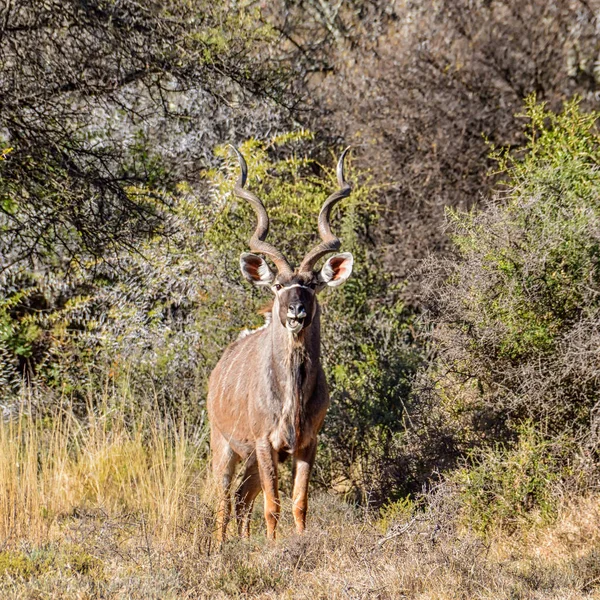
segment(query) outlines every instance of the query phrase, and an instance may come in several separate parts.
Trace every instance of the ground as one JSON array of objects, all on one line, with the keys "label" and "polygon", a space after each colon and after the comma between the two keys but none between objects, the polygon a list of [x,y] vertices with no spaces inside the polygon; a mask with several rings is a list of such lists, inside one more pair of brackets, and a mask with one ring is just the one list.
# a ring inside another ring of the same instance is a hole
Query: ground
[{"label": "ground", "polygon": [[75,599],[108,598],[155,599],[210,598],[302,598],[447,599],[567,599],[600,598],[600,502],[595,496],[566,501],[556,521],[511,532],[500,531],[486,539],[467,532],[457,522],[451,492],[442,491],[428,512],[388,511],[384,513],[364,512],[345,504],[342,500],[323,493],[313,494],[311,524],[305,536],[294,534],[289,500],[285,500],[279,539],[274,543],[266,542],[259,505],[255,509],[252,538],[248,541],[233,538],[219,548],[211,535],[212,519],[208,505],[198,504],[197,517],[166,540],[164,533],[147,525],[141,516],[131,514],[109,515],[101,510],[77,511],[52,523],[45,543],[36,544],[23,539],[7,544],[0,554],[0,588],[3,598],[56,598]]}]

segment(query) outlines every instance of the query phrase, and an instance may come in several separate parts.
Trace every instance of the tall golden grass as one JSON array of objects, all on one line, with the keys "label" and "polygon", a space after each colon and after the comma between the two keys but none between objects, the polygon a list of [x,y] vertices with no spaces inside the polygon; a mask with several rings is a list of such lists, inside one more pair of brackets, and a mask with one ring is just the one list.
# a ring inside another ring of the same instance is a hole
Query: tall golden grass
[{"label": "tall golden grass", "polygon": [[251,540],[231,539],[221,548],[211,542],[214,525],[214,492],[207,470],[205,437],[191,436],[184,423],[162,418],[159,410],[132,411],[124,399],[108,397],[79,414],[69,404],[44,417],[25,400],[14,418],[0,422],[0,598],[129,598],[133,599],[228,598],[312,598],[533,599],[586,599],[600,596],[600,503],[597,495],[564,499],[552,524],[542,522],[510,534],[498,529],[485,541],[455,518],[462,507],[460,494],[445,484],[428,494],[427,507],[417,511],[404,501],[381,512],[360,510],[327,493],[312,491],[308,532],[303,537],[294,534],[290,500],[284,492],[280,538],[274,545],[266,541],[260,507],[255,508]]},{"label": "tall golden grass", "polygon": [[36,416],[30,403],[23,401],[15,417],[0,423],[0,542],[9,543],[25,539],[40,544],[52,539],[55,525],[63,519],[83,511],[100,511],[107,515],[130,514],[139,516],[156,537],[165,541],[173,538],[178,528],[190,522],[190,509],[209,493],[205,478],[206,463],[203,439],[193,445],[182,421],[179,425],[161,417],[158,410],[135,414],[127,410],[123,404],[107,398],[96,408],[89,406],[83,418],[76,416],[72,406],[67,405],[49,416]]}]

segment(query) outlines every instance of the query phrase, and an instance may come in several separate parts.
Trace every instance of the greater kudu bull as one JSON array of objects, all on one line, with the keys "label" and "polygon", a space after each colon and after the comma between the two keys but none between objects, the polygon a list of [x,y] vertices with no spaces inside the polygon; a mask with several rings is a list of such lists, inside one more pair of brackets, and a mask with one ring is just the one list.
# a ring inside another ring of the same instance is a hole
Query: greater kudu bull
[{"label": "greater kudu bull", "polygon": [[210,422],[213,470],[221,489],[217,534],[224,540],[230,511],[230,489],[237,462],[244,461],[245,471],[240,485],[235,494],[235,505],[239,535],[248,536],[253,503],[262,487],[268,538],[274,539],[280,510],[278,490],[278,461],[290,453],[293,458],[293,515],[298,533],[305,529],[309,477],[315,458],[317,439],[329,402],[327,383],[320,362],[320,311],[316,295],[326,286],[339,286],[352,272],[353,258],[349,252],[330,257],[319,271],[313,268],[321,257],[340,248],[340,240],[332,234],[329,222],[331,210],[336,203],[350,194],[351,188],[344,178],[344,160],[347,150],[342,153],[337,166],[337,176],[340,188],[323,203],[318,220],[318,229],[322,242],[307,254],[297,269],[293,269],[282,253],[266,241],[270,219],[263,204],[254,194],[244,189],[248,169],[243,157],[234,147],[242,171],[234,189],[236,195],[250,203],[256,212],[258,224],[249,244],[251,250],[271,258],[278,271],[274,273],[263,258],[256,254],[242,253],[240,261],[242,275],[254,285],[270,287],[275,297],[264,326],[238,339],[227,348],[210,377],[207,403]]}]

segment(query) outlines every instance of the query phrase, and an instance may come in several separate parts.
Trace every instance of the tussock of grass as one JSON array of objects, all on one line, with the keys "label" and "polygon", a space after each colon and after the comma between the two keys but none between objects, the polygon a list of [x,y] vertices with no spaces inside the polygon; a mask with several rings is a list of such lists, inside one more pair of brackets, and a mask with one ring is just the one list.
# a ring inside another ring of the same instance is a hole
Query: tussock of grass
[{"label": "tussock of grass", "polygon": [[57,548],[47,547],[26,551],[6,550],[0,553],[0,579],[11,579],[21,581],[39,577],[48,573],[59,573],[64,571],[92,577],[96,580],[104,580],[103,564],[100,560],[90,554],[80,546],[65,544]]},{"label": "tussock of grass", "polygon": [[169,540],[179,528],[187,526],[197,514],[204,491],[205,460],[202,456],[203,445],[191,443],[183,425],[177,426],[159,417],[157,413],[135,418],[123,411],[123,407],[104,405],[96,410],[89,410],[85,419],[77,419],[72,409],[68,408],[48,418],[34,418],[25,404],[17,417],[0,425],[0,539],[7,543],[24,539],[38,544],[53,540],[55,526],[63,520],[92,512],[101,515],[135,515],[154,535],[164,541]]},{"label": "tussock of grass", "polygon": [[556,517],[516,531],[489,527],[485,539],[459,517],[464,500],[455,484],[441,485],[422,502],[401,501],[376,514],[358,510],[320,491],[312,493],[309,529],[304,537],[294,534],[290,501],[284,494],[280,538],[274,545],[265,540],[260,505],[255,510],[251,540],[231,539],[220,549],[213,542],[213,500],[201,444],[192,444],[184,428],[152,415],[137,419],[107,405],[80,420],[68,410],[47,420],[31,418],[24,409],[19,417],[0,426],[0,588],[3,598],[248,598],[336,598],[454,598],[535,599],[592,598],[600,589],[600,509],[597,496],[564,501],[556,506]]}]

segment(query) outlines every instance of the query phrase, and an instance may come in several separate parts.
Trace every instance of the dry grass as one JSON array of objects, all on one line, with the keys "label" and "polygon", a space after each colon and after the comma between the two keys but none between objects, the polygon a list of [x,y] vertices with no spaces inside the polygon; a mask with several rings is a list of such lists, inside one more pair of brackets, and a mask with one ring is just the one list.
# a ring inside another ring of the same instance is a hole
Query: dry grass
[{"label": "dry grass", "polygon": [[31,408],[24,403],[18,416],[0,425],[0,540],[5,545],[24,539],[38,544],[53,541],[58,523],[89,512],[107,515],[137,515],[159,540],[165,543],[173,537],[178,528],[187,523],[197,506],[189,498],[202,499],[205,493],[205,461],[202,456],[202,439],[193,445],[182,423],[178,426],[160,418],[157,411],[140,417],[129,414],[123,406],[105,403],[99,409],[89,410],[85,419],[77,419],[71,406],[50,417],[31,418]]},{"label": "dry grass", "polygon": [[68,410],[52,420],[30,419],[24,415],[0,426],[0,593],[1,598],[311,598],[418,598],[571,599],[600,597],[600,507],[597,496],[564,501],[554,524],[533,526],[510,536],[498,532],[486,543],[457,524],[458,496],[449,486],[431,492],[427,510],[418,513],[401,504],[383,517],[363,513],[326,494],[313,492],[309,532],[300,538],[294,534],[289,501],[285,496],[279,542],[270,545],[264,538],[260,506],[255,510],[252,539],[248,541],[232,539],[219,549],[212,543],[213,503],[200,443],[192,444],[184,428],[152,417],[136,420],[118,410],[105,408],[90,414],[83,424]]}]

